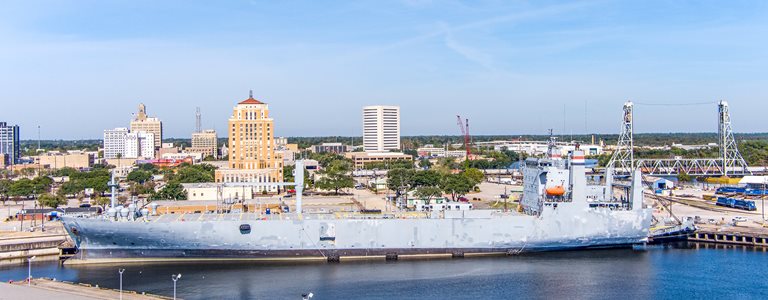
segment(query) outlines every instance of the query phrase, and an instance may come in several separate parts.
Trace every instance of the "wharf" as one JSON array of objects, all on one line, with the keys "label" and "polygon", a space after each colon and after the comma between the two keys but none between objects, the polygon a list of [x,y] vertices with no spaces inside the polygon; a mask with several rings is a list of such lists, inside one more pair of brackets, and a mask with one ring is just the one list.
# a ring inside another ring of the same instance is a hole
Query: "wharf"
[{"label": "wharf", "polygon": [[141,294],[131,291],[124,290],[121,298],[119,290],[107,289],[85,284],[79,284],[67,282],[61,282],[48,279],[33,279],[31,286],[28,286],[26,281],[22,281],[13,283],[0,283],[0,299],[65,299],[82,300],[105,299],[142,300],[167,299],[171,298],[154,295]]},{"label": "wharf", "polygon": [[5,264],[11,264],[25,262],[27,257],[36,256],[43,260],[54,260],[59,259],[60,251],[59,247],[68,242],[68,238],[67,234],[57,233],[50,234],[46,233],[14,232],[4,232],[0,234],[0,265]]},{"label": "wharf", "polygon": [[737,245],[749,246],[768,247],[768,230],[759,228],[741,227],[716,227],[706,226],[689,235],[687,240],[691,242],[702,242]]}]

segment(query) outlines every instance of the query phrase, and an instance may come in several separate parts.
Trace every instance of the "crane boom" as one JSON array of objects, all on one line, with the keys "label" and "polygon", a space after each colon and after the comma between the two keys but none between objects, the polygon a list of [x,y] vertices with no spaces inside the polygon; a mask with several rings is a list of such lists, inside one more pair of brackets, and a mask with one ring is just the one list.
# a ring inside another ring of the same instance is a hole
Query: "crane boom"
[{"label": "crane boom", "polygon": [[459,127],[463,136],[464,140],[464,144],[466,151],[467,160],[471,160],[471,146],[470,148],[471,143],[469,131],[469,123],[468,119],[464,119],[466,120],[466,122],[462,121],[461,115],[457,115],[457,124]]}]

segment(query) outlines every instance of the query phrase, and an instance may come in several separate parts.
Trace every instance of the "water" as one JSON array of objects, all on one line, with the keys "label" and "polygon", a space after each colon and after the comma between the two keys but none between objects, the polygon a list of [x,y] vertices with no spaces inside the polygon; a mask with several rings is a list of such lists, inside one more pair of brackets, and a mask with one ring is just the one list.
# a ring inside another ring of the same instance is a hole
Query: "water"
[{"label": "water", "polygon": [[[709,298],[765,299],[768,295],[768,274],[764,271],[768,263],[768,252],[764,249],[741,248],[717,249],[697,249],[689,247],[651,247],[644,250],[627,249],[529,254],[511,257],[478,258],[385,262],[381,261],[301,264],[195,263],[178,264],[125,265],[124,288],[168,296],[172,295],[171,273],[183,273],[178,283],[178,294],[185,299],[300,299],[303,292],[313,292],[316,299],[509,299],[513,298],[538,299],[654,299]],[[42,262],[33,265],[33,275],[93,284],[114,288],[118,288],[118,265],[68,266]],[[19,280],[27,276],[26,264],[0,268],[0,281]]]}]

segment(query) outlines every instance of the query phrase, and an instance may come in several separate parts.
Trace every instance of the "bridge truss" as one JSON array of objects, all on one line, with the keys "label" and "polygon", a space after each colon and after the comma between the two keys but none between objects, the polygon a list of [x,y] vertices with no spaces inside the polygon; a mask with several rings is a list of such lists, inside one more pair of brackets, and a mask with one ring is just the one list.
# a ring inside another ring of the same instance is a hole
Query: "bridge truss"
[{"label": "bridge truss", "polygon": [[615,174],[631,174],[633,168],[640,168],[644,174],[653,175],[677,175],[683,173],[696,176],[736,176],[751,175],[746,162],[739,152],[731,124],[728,104],[725,100],[718,103],[718,134],[719,158],[704,158],[688,159],[677,157],[670,159],[644,159],[635,161],[633,151],[634,147],[633,138],[633,103],[629,101],[624,104],[624,115],[622,123],[622,130],[616,147],[608,164],[608,168],[613,168]]}]

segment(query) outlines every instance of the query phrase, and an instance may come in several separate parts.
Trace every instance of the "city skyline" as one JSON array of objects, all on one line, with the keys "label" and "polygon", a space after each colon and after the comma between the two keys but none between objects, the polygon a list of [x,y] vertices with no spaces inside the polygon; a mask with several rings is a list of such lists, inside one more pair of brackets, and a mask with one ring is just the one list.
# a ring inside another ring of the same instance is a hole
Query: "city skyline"
[{"label": "city skyline", "polygon": [[[287,4],[250,1],[211,5],[194,2],[168,2],[151,4],[62,2],[50,3],[10,1],[0,15],[0,37],[15,47],[0,48],[0,79],[7,84],[0,92],[4,108],[0,120],[21,126],[21,140],[35,140],[40,124],[42,140],[98,139],[105,128],[124,127],[140,102],[146,104],[151,114],[163,120],[165,137],[187,138],[195,130],[195,107],[202,108],[203,128],[224,132],[229,115],[227,104],[245,99],[250,88],[255,98],[270,104],[277,136],[362,136],[358,113],[363,106],[381,104],[401,106],[402,135],[459,135],[455,122],[456,113],[470,119],[473,135],[523,134],[546,134],[546,128],[554,128],[556,134],[618,133],[623,101],[637,101],[637,132],[716,132],[716,100],[725,99],[731,104],[735,132],[766,132],[760,113],[768,91],[766,48],[768,42],[758,37],[768,34],[768,6],[760,2],[734,2],[725,8],[716,2],[684,3],[673,1],[648,4],[610,1],[534,4],[521,2],[483,3],[470,7],[458,2],[413,1],[362,3],[319,3]],[[683,106],[658,106],[654,104],[687,104],[704,102],[712,104]],[[319,122],[306,122],[319,115],[333,115]]]}]

